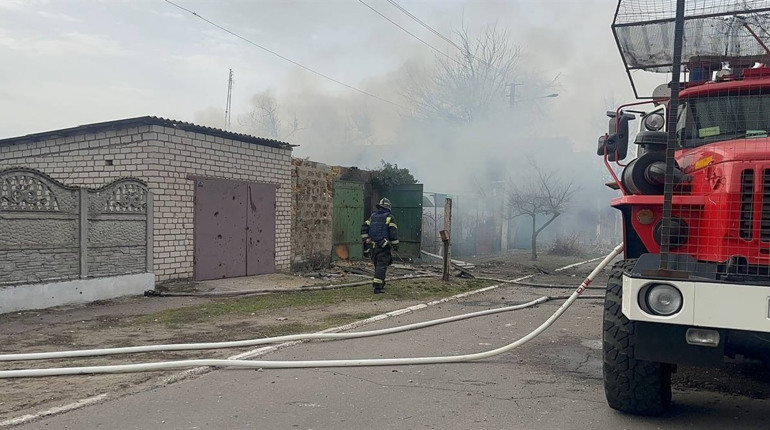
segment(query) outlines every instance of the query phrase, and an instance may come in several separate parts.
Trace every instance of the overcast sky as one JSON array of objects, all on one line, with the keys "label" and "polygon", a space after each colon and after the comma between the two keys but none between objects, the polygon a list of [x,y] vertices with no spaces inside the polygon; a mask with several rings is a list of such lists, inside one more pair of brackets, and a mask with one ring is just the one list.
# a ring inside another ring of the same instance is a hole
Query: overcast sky
[{"label": "overcast sky", "polygon": [[[374,113],[399,109],[313,74],[237,38],[162,0],[0,0],[0,138],[137,116],[151,115],[214,126],[223,126],[229,69],[234,71],[232,122],[250,110],[252,97],[259,92],[270,91],[281,101],[291,99],[293,106],[310,95],[341,98],[372,107]],[[559,75],[558,98],[534,100],[530,105],[547,114],[548,125],[531,134],[539,138],[568,138],[576,151],[594,151],[597,136],[602,132],[607,101],[632,101],[632,93],[610,30],[616,0],[396,0],[402,6],[447,37],[463,25],[475,32],[491,24],[510,31],[512,40],[524,49],[523,63],[547,79]],[[376,83],[396,74],[406,62],[434,57],[434,52],[356,0],[173,0],[178,4],[248,39],[330,77],[387,99],[393,99],[393,87],[377,87]],[[450,52],[452,47],[406,16],[385,0],[364,1],[440,50]],[[309,144],[295,149],[295,156],[327,157],[318,161],[336,164],[333,158]]]}]

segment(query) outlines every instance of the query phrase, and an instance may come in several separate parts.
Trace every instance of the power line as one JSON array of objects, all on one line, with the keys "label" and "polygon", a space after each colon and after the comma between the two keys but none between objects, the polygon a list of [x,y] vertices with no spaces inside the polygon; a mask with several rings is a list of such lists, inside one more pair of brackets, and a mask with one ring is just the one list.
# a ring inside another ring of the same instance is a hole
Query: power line
[{"label": "power line", "polygon": [[401,106],[391,101],[378,96],[355,87],[340,81],[322,73],[303,65],[280,54],[256,43],[240,35],[205,18],[193,11],[176,4],[169,0],[163,0],[166,2],[177,8],[189,13],[209,24],[252,45],[278,57],[299,67],[316,75],[336,83],[347,88],[368,96],[390,104],[401,108]]},{"label": "power line", "polygon": [[456,48],[462,52],[462,48],[450,39],[446,37],[411,13],[400,5],[394,0],[386,0],[391,4],[402,12],[425,28],[427,29],[440,38],[452,45]]},{"label": "power line", "polygon": [[400,29],[436,52],[447,57],[448,58],[454,60],[452,57],[436,48],[424,40],[420,38],[403,27],[380,12],[362,0],[357,0],[362,4],[376,13]]},{"label": "power line", "polygon": [[396,1],[392,0],[386,0],[400,10],[409,17],[417,22],[422,26],[430,31],[437,36],[450,44],[460,51],[461,54],[465,55],[469,55],[478,61],[482,63],[488,63],[488,60],[480,58],[473,53],[462,48],[449,38],[445,36],[407,10],[403,7],[399,5]]},{"label": "power line", "polygon": [[[461,47],[449,38],[445,36],[410,12],[393,0],[386,0],[392,5],[397,8],[402,12],[438,37],[455,47],[463,56],[469,56],[482,63],[488,63],[488,60],[480,58],[473,53]],[[460,64],[460,62],[447,54],[441,53],[458,64]],[[431,46],[431,48],[436,49]]]}]

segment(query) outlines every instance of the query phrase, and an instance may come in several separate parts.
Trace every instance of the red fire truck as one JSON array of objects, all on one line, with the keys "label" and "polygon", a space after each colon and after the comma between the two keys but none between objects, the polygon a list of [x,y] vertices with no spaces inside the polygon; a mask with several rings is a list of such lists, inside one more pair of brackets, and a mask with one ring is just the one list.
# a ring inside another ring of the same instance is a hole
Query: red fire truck
[{"label": "red fire truck", "polygon": [[[599,139],[599,151],[615,180],[609,184],[621,194],[610,203],[623,214],[624,259],[615,265],[608,280],[604,309],[603,328],[604,387],[610,407],[628,413],[652,415],[663,413],[671,403],[671,375],[679,365],[718,366],[738,356],[770,363],[770,53],[764,41],[770,37],[770,8],[754,7],[762,1],[671,1],[671,7],[640,14],[654,0],[620,0],[612,28],[636,95],[640,98],[633,78],[636,70],[671,73],[672,83],[658,87],[646,101],[630,103],[610,112],[610,131]],[[634,159],[626,163],[630,121],[639,119]]]}]

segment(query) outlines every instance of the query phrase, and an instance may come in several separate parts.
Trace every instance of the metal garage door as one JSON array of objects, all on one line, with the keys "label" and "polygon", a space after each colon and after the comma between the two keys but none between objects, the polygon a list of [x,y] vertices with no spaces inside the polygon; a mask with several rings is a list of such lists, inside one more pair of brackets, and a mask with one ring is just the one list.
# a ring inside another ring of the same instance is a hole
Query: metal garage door
[{"label": "metal garage door", "polygon": [[275,252],[275,185],[215,179],[196,179],[194,205],[194,276],[196,280],[201,280],[234,277],[273,272]]},{"label": "metal garage door", "polygon": [[255,275],[275,272],[275,242],[276,214],[276,185],[272,184],[249,183],[247,186],[248,190],[248,207],[246,253],[246,275]]}]

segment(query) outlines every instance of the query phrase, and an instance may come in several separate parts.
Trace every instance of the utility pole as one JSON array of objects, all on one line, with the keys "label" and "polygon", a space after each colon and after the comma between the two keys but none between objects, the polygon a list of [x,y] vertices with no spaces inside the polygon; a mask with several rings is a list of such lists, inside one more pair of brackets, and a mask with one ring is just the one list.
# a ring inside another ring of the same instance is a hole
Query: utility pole
[{"label": "utility pole", "polygon": [[508,96],[509,100],[509,105],[512,109],[515,105],[516,87],[517,86],[519,86],[523,84],[518,84],[514,82],[507,85],[508,88],[509,86],[509,92]]},{"label": "utility pole", "polygon": [[225,114],[225,130],[229,131],[231,122],[231,99],[232,93],[233,75],[233,71],[231,68],[229,71],[228,87],[226,107]]}]

